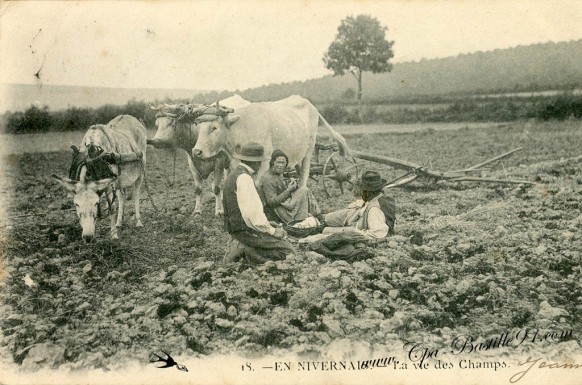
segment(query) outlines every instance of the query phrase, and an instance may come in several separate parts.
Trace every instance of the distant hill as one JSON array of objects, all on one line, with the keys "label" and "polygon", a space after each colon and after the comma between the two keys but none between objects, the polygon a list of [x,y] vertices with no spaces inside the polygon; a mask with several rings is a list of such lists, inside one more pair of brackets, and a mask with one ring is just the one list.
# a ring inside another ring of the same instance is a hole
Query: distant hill
[{"label": "distant hill", "polygon": [[[363,84],[364,100],[387,101],[419,95],[467,94],[499,92],[537,91],[551,89],[569,89],[582,87],[582,40],[568,42],[548,43],[460,55],[453,57],[398,64],[394,65],[392,72],[381,74],[364,73]],[[353,76],[334,77],[330,76],[312,80],[265,86],[242,91],[241,95],[248,100],[255,101],[277,100],[293,94],[298,94],[308,98],[317,104],[341,99],[348,89],[356,89],[357,85]],[[206,95],[197,95],[195,100],[204,99]]]},{"label": "distant hill", "polygon": [[[458,95],[469,94],[570,89],[582,87],[582,40],[568,42],[548,43],[460,55],[453,57],[395,64],[391,73],[379,74],[364,73],[363,85],[365,101],[392,102],[417,96]],[[71,107],[86,107],[95,108],[106,104],[123,105],[132,100],[145,102],[187,100],[194,98],[197,102],[213,102],[232,95],[232,91],[214,92],[180,89],[134,89],[41,85],[1,85],[0,100],[0,114],[9,111],[22,111],[33,105],[40,107],[47,105],[51,111],[61,110]],[[356,88],[356,83],[352,75],[337,77],[331,75],[312,80],[270,85],[236,92],[248,100],[255,101],[277,100],[293,94],[303,95],[317,104],[339,101],[353,102],[355,93],[348,90]]]},{"label": "distant hill", "polygon": [[39,107],[48,106],[51,111],[62,110],[72,107],[81,107],[96,108],[107,104],[116,105],[124,105],[130,100],[149,102],[168,100],[184,99],[191,100],[192,96],[203,91],[199,90],[175,89],[144,89],[122,88],[89,87],[79,86],[35,85],[10,84],[2,84],[0,95],[0,114],[9,111],[24,111],[32,105]]}]

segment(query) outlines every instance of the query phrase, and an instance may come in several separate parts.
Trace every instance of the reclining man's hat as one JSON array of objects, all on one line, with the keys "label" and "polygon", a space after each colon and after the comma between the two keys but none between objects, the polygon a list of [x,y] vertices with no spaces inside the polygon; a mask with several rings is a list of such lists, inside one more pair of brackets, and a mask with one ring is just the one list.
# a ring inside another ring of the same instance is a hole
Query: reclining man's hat
[{"label": "reclining man's hat", "polygon": [[382,189],[386,183],[386,180],[382,178],[378,172],[369,170],[363,173],[361,179],[359,183],[359,187],[363,190],[368,191],[376,191]]},{"label": "reclining man's hat", "polygon": [[240,160],[249,161],[254,161],[259,162],[263,160],[264,150],[263,146],[261,144],[254,142],[249,142],[239,147],[235,148],[235,152],[234,157]]}]

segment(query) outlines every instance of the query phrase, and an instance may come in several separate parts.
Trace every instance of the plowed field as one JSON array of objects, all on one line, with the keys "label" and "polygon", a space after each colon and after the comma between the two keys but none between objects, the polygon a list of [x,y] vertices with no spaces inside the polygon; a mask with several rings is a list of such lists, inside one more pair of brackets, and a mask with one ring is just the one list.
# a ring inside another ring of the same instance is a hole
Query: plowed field
[{"label": "plowed field", "polygon": [[[118,242],[108,239],[109,219],[99,222],[97,240],[84,244],[70,197],[49,177],[53,173],[66,176],[71,156],[69,152],[33,153],[4,156],[2,196],[5,202],[1,244],[4,266],[1,292],[2,352],[6,358],[26,368],[115,368],[130,360],[147,362],[151,353],[163,349],[175,355],[201,356],[220,354],[264,355],[281,349],[322,355],[330,345],[359,341],[375,351],[401,351],[404,341],[421,341],[436,348],[450,345],[454,338],[461,335],[484,337],[522,330],[573,331],[572,335],[557,342],[525,342],[513,348],[518,354],[534,349],[547,355],[579,351],[582,340],[582,239],[582,125],[578,122],[558,123],[514,123],[482,129],[434,130],[393,134],[373,133],[347,137],[351,148],[423,164],[440,171],[460,169],[521,146],[525,149],[490,167],[483,177],[524,179],[537,182],[534,186],[419,181],[393,192],[399,206],[395,234],[374,248],[375,257],[358,262],[332,261],[301,246],[287,260],[251,267],[242,262],[221,264],[229,238],[222,229],[222,220],[214,217],[214,199],[208,187],[205,192],[206,203],[201,216],[195,216],[191,179],[183,154],[178,155],[174,176],[172,154],[148,151],[148,184],[157,212],[146,192],[142,193],[143,228],[134,228],[130,204]],[[309,182],[324,211],[341,208],[354,198],[348,194],[335,199],[327,199],[319,183]],[[364,163],[391,180],[400,174],[385,167]]]}]

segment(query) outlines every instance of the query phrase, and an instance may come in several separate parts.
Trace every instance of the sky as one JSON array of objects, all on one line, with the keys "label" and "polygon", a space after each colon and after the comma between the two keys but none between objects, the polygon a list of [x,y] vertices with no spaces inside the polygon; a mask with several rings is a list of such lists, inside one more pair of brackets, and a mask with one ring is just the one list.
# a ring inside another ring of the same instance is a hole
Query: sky
[{"label": "sky", "polygon": [[267,84],[306,80],[332,74],[324,65],[321,58],[333,40],[342,19],[360,14],[371,15],[388,28],[386,38],[394,42],[394,63],[414,61],[551,41],[555,42],[582,39],[582,2],[577,0],[503,0],[461,0],[453,1],[419,0],[413,1],[331,0],[156,1],[98,1],[25,1],[21,2],[7,1],[0,3],[0,83],[71,85],[134,88],[180,88],[200,90],[242,90]]}]

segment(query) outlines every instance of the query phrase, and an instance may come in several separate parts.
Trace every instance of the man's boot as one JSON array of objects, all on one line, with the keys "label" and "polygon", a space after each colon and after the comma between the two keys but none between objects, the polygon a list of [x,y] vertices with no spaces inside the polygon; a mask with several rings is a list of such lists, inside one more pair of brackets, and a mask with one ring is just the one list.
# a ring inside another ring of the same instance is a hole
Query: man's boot
[{"label": "man's boot", "polygon": [[225,254],[223,260],[224,263],[236,262],[237,261],[241,258],[244,252],[244,245],[243,245],[237,240],[233,238],[232,238],[226,253]]}]

